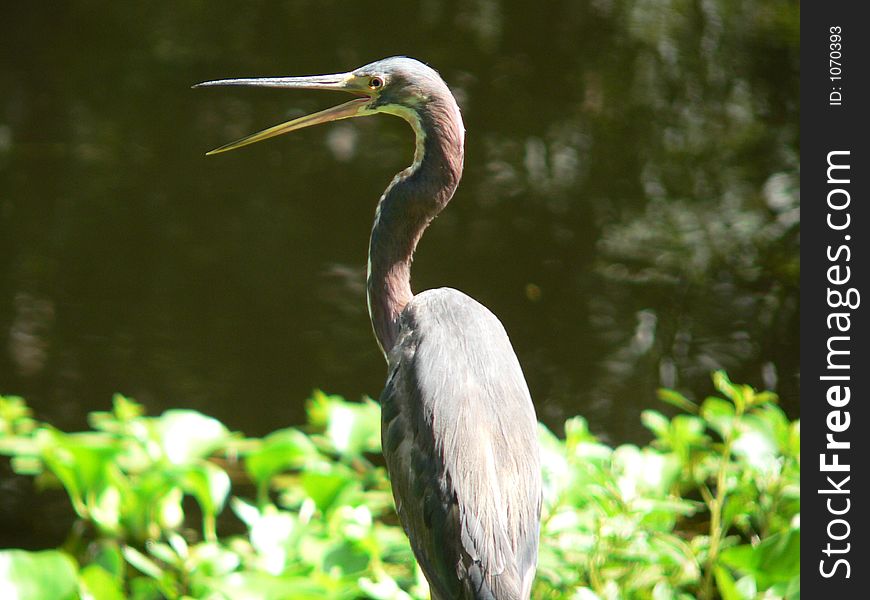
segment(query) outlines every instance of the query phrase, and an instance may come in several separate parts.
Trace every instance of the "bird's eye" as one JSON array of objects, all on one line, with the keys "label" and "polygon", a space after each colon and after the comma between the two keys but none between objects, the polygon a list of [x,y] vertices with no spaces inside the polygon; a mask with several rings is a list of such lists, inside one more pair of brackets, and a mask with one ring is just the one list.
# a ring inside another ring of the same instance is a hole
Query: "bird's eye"
[{"label": "bird's eye", "polygon": [[369,87],[374,90],[381,88],[384,84],[383,78],[377,77],[372,77],[369,82]]}]

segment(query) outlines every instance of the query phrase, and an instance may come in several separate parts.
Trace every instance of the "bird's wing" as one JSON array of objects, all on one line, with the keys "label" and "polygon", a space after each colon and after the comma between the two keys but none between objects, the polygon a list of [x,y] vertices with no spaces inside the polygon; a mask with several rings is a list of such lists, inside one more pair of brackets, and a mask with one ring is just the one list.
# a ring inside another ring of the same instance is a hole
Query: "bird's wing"
[{"label": "bird's wing", "polygon": [[425,292],[415,297],[403,313],[401,334],[391,355],[391,373],[383,397],[383,444],[399,513],[423,569],[436,594],[450,598],[527,598],[536,563],[540,509],[540,475],[535,414],[522,372],[502,325],[486,308],[456,290],[442,289]]}]

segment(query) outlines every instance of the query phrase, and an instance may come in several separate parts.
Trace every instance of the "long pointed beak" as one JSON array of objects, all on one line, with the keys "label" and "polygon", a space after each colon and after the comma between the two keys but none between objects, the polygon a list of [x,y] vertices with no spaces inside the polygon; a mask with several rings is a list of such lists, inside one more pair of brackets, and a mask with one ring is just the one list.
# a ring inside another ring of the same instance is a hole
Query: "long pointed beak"
[{"label": "long pointed beak", "polygon": [[364,92],[351,86],[352,77],[350,73],[340,74],[303,77],[263,78],[247,79],[230,79],[210,81],[197,84],[193,88],[212,86],[250,86],[289,89],[302,89],[335,90],[348,92],[364,96],[345,103],[271,127],[209,151],[206,155],[212,155],[235,149],[283,134],[322,123],[369,114],[365,107],[371,99]]}]

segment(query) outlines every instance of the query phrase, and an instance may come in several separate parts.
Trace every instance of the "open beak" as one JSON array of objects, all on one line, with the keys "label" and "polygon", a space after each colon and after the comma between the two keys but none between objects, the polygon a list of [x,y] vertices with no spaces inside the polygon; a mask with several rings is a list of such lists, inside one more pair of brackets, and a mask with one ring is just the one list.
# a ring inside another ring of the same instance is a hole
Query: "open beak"
[{"label": "open beak", "polygon": [[240,79],[230,79],[209,81],[193,85],[194,88],[210,86],[251,86],[290,89],[311,89],[344,91],[363,96],[331,108],[308,115],[274,126],[232,142],[210,151],[206,155],[212,155],[228,151],[283,134],[318,124],[364,115],[371,113],[365,108],[371,99],[364,91],[353,86],[354,76],[349,73],[342,74],[298,77]]}]

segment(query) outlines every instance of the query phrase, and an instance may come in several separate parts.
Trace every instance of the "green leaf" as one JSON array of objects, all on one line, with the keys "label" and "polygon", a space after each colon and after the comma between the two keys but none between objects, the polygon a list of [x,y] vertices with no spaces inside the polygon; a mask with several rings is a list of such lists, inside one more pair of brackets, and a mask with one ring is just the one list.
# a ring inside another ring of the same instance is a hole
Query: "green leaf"
[{"label": "green leaf", "polygon": [[757,596],[757,585],[754,576],[750,575],[743,576],[736,583],[737,591],[741,594],[742,598],[749,600],[755,599]]},{"label": "green leaf", "polygon": [[123,555],[127,562],[142,573],[154,579],[160,579],[163,575],[163,571],[156,563],[136,549],[131,546],[123,546],[122,551]]},{"label": "green leaf", "polygon": [[361,591],[365,593],[367,597],[377,600],[411,600],[411,596],[401,589],[396,581],[387,574],[382,572],[374,580],[367,577],[362,577],[357,581]]},{"label": "green leaf", "polygon": [[228,574],[238,569],[241,563],[241,551],[237,548],[233,550],[224,547],[218,542],[203,542],[192,546],[189,550],[189,560],[188,565],[192,565],[191,571],[209,577]]},{"label": "green leaf", "polygon": [[190,466],[177,473],[177,481],[184,492],[193,496],[197,501],[202,511],[206,538],[210,540],[215,539],[215,518],[222,510],[231,488],[231,483],[228,475],[219,467],[209,462],[204,462],[197,465]]},{"label": "green leaf", "polygon": [[263,438],[261,445],[247,453],[245,459],[245,468],[254,480],[259,484],[268,482],[271,477],[280,472],[289,468],[300,468],[313,458],[318,457],[317,449],[308,437],[302,432],[294,428],[288,428],[274,432]]},{"label": "green leaf", "polygon": [[544,501],[545,506],[552,507],[558,503],[565,490],[570,487],[573,479],[573,471],[569,465],[567,460],[564,441],[559,440],[545,425],[539,423],[538,430],[538,437],[540,448],[540,460],[541,464]]},{"label": "green leaf", "polygon": [[101,543],[93,559],[92,564],[98,565],[105,571],[113,576],[119,583],[124,574],[125,565],[123,556],[119,547],[116,542],[107,540]]},{"label": "green leaf", "polygon": [[746,421],[751,424],[756,429],[762,431],[772,439],[776,446],[777,450],[787,454],[789,449],[790,427],[791,423],[781,408],[772,404],[766,404],[756,408],[746,417]]},{"label": "green leaf", "polygon": [[325,428],[325,436],[332,450],[344,455],[356,455],[366,452],[380,452],[380,410],[378,405],[370,399],[366,399],[361,403],[348,402],[339,396],[328,396],[320,391],[316,391],[308,403],[308,412],[311,423]]},{"label": "green leaf", "polygon": [[575,591],[573,595],[571,596],[571,600],[601,600],[600,596],[599,596],[591,589],[587,587],[578,587]]},{"label": "green leaf", "polygon": [[717,390],[734,403],[737,414],[741,415],[751,406],[755,403],[755,392],[750,386],[733,384],[730,380],[725,372],[720,370],[713,373],[713,383]]},{"label": "green leaf", "polygon": [[735,421],[735,410],[734,405],[719,398],[713,397],[708,397],[703,402],[700,409],[700,416],[708,423],[710,427],[720,435],[722,439],[726,439],[732,431]]},{"label": "green leaf", "polygon": [[593,443],[597,442],[597,438],[590,432],[587,420],[579,415],[566,420],[565,425],[566,444],[569,448],[573,448],[578,445],[586,443]]},{"label": "green leaf", "polygon": [[721,393],[733,401],[736,397],[740,395],[737,387],[730,380],[726,372],[722,370],[717,370],[712,375],[712,380],[715,388]]},{"label": "green leaf", "polygon": [[753,512],[757,507],[755,503],[758,494],[758,490],[751,486],[741,486],[726,495],[721,519],[724,530],[727,530],[733,523],[739,527],[746,524]]},{"label": "green leaf", "polygon": [[704,432],[706,428],[705,423],[701,418],[688,415],[677,415],[671,420],[669,437],[668,437],[671,448],[677,453],[684,462],[688,461],[691,454],[694,449],[704,447],[707,443],[709,439]]},{"label": "green leaf", "polygon": [[32,412],[21,397],[0,395],[0,438],[7,436],[25,436],[31,433],[36,426],[36,422],[32,417]]},{"label": "green leaf", "polygon": [[261,510],[252,505],[239,501],[233,503],[237,514],[244,514],[244,519],[250,530],[249,538],[253,548],[257,551],[259,567],[265,572],[278,575],[285,571],[291,551],[295,549],[294,541],[299,535],[298,516],[293,513],[278,510],[274,505],[268,505]]},{"label": "green leaf", "polygon": [[324,554],[322,568],[323,572],[332,574],[337,573],[344,576],[364,573],[370,562],[370,556],[357,544],[348,541],[344,541],[337,544],[332,545],[330,549]]},{"label": "green leaf", "polygon": [[162,586],[160,581],[150,578],[138,576],[131,579],[129,583],[130,592],[130,600],[166,600],[166,596],[162,592]]},{"label": "green leaf", "polygon": [[221,598],[231,598],[235,600],[322,600],[336,597],[333,592],[320,581],[311,577],[299,576],[276,576],[254,571],[244,571],[230,574],[219,580],[214,581],[211,591]]},{"label": "green leaf", "polygon": [[736,546],[727,549],[722,552],[720,560],[731,567],[754,576],[759,586],[763,590],[778,582],[786,582],[800,574],[800,529],[792,529],[787,531],[775,534],[763,540],[755,546],[747,545]]},{"label": "green leaf", "polygon": [[78,580],[78,567],[70,556],[57,550],[51,550],[36,552],[29,552],[22,550],[0,550],[0,588],[3,592],[3,597],[18,600],[62,600],[71,599],[76,596]]},{"label": "green leaf", "polygon": [[718,590],[723,600],[746,600],[737,588],[734,580],[730,573],[724,568],[720,566],[716,566],[714,570],[714,574]]},{"label": "green leaf", "polygon": [[324,513],[330,510],[340,493],[350,484],[353,477],[352,473],[336,469],[331,470],[307,471],[302,474],[301,481],[303,490],[315,503],[318,509]]},{"label": "green leaf", "polygon": [[795,576],[787,582],[778,583],[771,587],[771,591],[778,596],[783,598],[786,600],[800,600],[800,576]]},{"label": "green leaf", "polygon": [[93,518],[101,525],[111,530],[117,526],[118,514],[113,508],[115,502],[112,496],[120,496],[120,490],[114,489],[107,497],[103,495],[112,486],[124,486],[115,462],[121,450],[112,436],[96,433],[67,434],[48,428],[37,430],[36,440],[45,464],[57,477],[66,489],[78,514],[85,519]]},{"label": "green leaf", "polygon": [[641,420],[642,424],[660,439],[666,440],[670,424],[669,420],[663,414],[658,411],[648,409],[641,412]]},{"label": "green leaf", "polygon": [[166,564],[172,566],[178,566],[181,564],[178,556],[174,551],[172,547],[167,544],[161,542],[149,541],[146,546],[147,551],[154,557]]},{"label": "green leaf", "polygon": [[666,403],[676,407],[686,412],[693,414],[697,414],[698,410],[698,406],[679,392],[668,388],[659,388],[657,391],[657,395],[660,400]]},{"label": "green leaf", "polygon": [[121,587],[117,579],[110,573],[98,565],[92,564],[83,568],[80,577],[80,592],[83,600],[124,600],[125,596]]},{"label": "green leaf", "polygon": [[337,508],[330,517],[329,524],[330,532],[334,537],[338,537],[353,541],[360,541],[369,536],[373,526],[373,518],[372,513],[368,506],[356,506],[342,505]]},{"label": "green leaf", "polygon": [[[660,581],[654,586],[652,594],[652,600],[673,600],[674,596],[674,590],[668,581]],[[726,600],[730,599],[722,599]]]},{"label": "green leaf", "polygon": [[679,466],[673,455],[664,454],[648,448],[641,449],[632,445],[624,445],[617,448],[613,454],[613,468],[623,499],[629,500],[638,496],[660,498],[667,496],[669,489],[679,474]]},{"label": "green leaf", "polygon": [[135,401],[120,394],[113,395],[113,414],[119,421],[126,422],[145,415],[145,411],[143,406]]},{"label": "green leaf", "polygon": [[800,458],[801,449],[801,441],[800,420],[795,420],[789,428],[789,433],[787,451],[788,456]]}]

